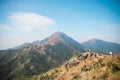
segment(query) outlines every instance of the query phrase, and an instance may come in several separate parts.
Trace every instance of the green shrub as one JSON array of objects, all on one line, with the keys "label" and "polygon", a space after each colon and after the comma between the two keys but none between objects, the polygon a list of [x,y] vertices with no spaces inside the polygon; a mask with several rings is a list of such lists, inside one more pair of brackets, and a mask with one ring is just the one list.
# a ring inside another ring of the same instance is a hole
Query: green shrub
[{"label": "green shrub", "polygon": [[93,64],[93,68],[96,69],[98,69],[99,65],[98,61],[97,63]]},{"label": "green shrub", "polygon": [[81,69],[81,71],[88,71],[88,69],[85,64]]},{"label": "green shrub", "polygon": [[78,74],[77,74],[73,76],[72,80],[80,79],[82,77]]},{"label": "green shrub", "polygon": [[99,59],[98,61],[98,65],[99,63],[101,67],[104,67],[105,65],[105,63],[102,63],[103,59]]},{"label": "green shrub", "polygon": [[108,68],[111,68],[112,64],[112,62],[108,62],[107,65]]},{"label": "green shrub", "polygon": [[42,76],[38,79],[43,80],[48,80],[49,76],[47,75],[43,75],[45,76]]},{"label": "green shrub", "polygon": [[114,64],[116,63],[112,64],[112,72],[115,72],[120,71],[120,67],[116,64]]},{"label": "green shrub", "polygon": [[104,73],[101,75],[101,79],[106,79],[108,77],[108,73],[104,72],[106,73]]},{"label": "green shrub", "polygon": [[110,70],[114,73],[120,71],[120,66],[118,64],[110,62],[107,63],[108,68],[110,68]]}]

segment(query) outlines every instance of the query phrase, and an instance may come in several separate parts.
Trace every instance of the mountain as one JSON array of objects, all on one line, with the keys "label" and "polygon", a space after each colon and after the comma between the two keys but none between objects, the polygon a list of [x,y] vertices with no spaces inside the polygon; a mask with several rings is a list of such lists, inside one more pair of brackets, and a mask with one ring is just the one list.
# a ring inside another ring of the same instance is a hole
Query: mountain
[{"label": "mountain", "polygon": [[22,43],[24,44],[17,46],[11,49],[18,49],[29,46],[31,43],[29,42],[25,43]]},{"label": "mountain", "polygon": [[24,44],[19,46],[18,47],[5,50],[1,50],[0,53],[0,80],[11,80],[15,78],[21,78],[25,76],[31,76],[42,73],[43,72],[48,71],[48,70],[58,66],[69,59],[75,54],[77,54],[83,52],[84,52],[84,47],[79,43],[74,40],[70,37],[69,37],[65,34],[61,32],[57,32],[55,33],[49,37],[45,39],[40,41],[36,41],[32,43],[26,43],[27,45]]},{"label": "mountain", "polygon": [[25,77],[24,79],[33,80],[120,80],[120,54],[109,55],[101,53],[98,53],[97,57],[95,57],[93,56],[93,52],[89,52],[81,54],[80,54],[73,57],[69,60],[65,62],[65,63],[58,67],[50,70],[46,72],[29,78]]},{"label": "mountain", "polygon": [[87,41],[81,44],[84,45],[86,48],[91,49],[97,51],[98,51],[102,52],[107,53],[111,51],[113,53],[120,53],[120,44],[118,44],[110,42],[105,41],[98,39],[92,39],[88,41]]}]

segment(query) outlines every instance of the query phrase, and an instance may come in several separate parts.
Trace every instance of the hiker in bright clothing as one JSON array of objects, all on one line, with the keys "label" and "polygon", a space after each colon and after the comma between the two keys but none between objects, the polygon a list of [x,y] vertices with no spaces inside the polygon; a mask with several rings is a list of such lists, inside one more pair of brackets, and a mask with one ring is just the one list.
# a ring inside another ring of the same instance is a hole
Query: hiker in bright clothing
[{"label": "hiker in bright clothing", "polygon": [[90,48],[89,51],[90,52],[91,52]]},{"label": "hiker in bright clothing", "polygon": [[109,54],[112,56],[112,52],[110,50]]}]

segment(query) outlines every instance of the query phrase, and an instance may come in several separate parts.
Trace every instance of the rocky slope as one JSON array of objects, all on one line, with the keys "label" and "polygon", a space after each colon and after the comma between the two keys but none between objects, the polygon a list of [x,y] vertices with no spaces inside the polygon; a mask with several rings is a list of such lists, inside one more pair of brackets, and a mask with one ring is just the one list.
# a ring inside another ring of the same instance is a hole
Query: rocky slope
[{"label": "rocky slope", "polygon": [[87,52],[89,53],[80,54],[73,57],[69,60],[63,64],[59,67],[54,69],[52,69],[45,73],[38,75],[35,76],[30,78],[26,78],[26,79],[33,80],[120,80],[120,54],[110,55],[99,53],[98,53],[96,57],[93,56],[93,52]]}]

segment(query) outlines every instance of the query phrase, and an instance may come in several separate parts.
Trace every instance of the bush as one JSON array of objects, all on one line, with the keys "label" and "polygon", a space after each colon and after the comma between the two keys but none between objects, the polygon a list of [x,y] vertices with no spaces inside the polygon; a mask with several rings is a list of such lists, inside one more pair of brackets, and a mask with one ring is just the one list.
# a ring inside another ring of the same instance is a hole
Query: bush
[{"label": "bush", "polygon": [[48,80],[49,76],[47,75],[43,75],[45,76],[42,76],[38,79],[43,80]]},{"label": "bush", "polygon": [[88,71],[88,69],[85,64],[81,69],[81,71]]},{"label": "bush", "polygon": [[120,66],[118,64],[110,62],[107,63],[108,68],[110,68],[113,73],[118,72],[116,71],[120,71]]},{"label": "bush", "polygon": [[81,77],[81,76],[77,74],[73,76],[72,80],[80,79]]},{"label": "bush", "polygon": [[106,79],[108,77],[108,73],[104,72],[106,73],[104,73],[101,75],[101,79]]},{"label": "bush", "polygon": [[97,77],[93,76],[93,80],[94,79]]},{"label": "bush", "polygon": [[105,63],[102,63],[103,59],[99,59],[98,62],[102,68],[103,67],[105,66]]},{"label": "bush", "polygon": [[114,64],[116,63],[112,64],[112,72],[115,72],[120,71],[120,67],[116,64]]},{"label": "bush", "polygon": [[108,62],[107,65],[108,68],[111,68],[112,64],[112,62]]},{"label": "bush", "polygon": [[94,65],[93,63],[93,68],[95,69],[99,69],[98,68],[100,64],[99,63],[95,63]]}]

